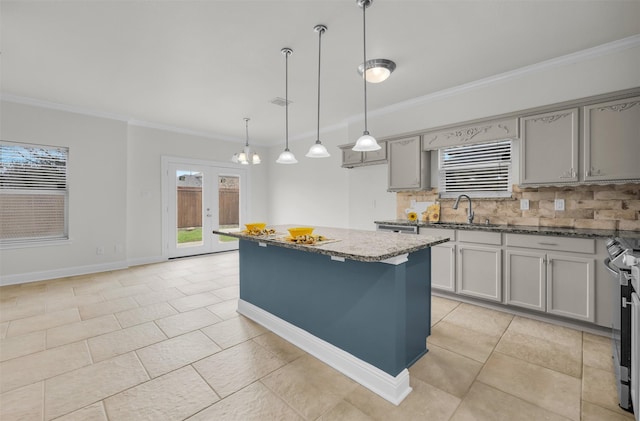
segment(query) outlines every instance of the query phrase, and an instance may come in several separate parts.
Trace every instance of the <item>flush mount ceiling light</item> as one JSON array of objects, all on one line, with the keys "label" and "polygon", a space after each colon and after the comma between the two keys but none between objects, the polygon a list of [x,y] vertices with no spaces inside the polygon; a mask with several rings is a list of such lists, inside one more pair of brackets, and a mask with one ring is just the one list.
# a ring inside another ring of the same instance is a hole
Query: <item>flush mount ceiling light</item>
[{"label": "flush mount ceiling light", "polygon": [[293,53],[293,50],[289,48],[282,48],[281,52],[285,57],[285,143],[285,150],[281,153],[275,163],[284,164],[294,164],[298,162],[292,152],[290,152],[288,145],[288,103],[289,105],[288,96],[288,60],[289,56]]},{"label": "flush mount ceiling light", "polygon": [[254,164],[261,164],[261,159],[257,153],[251,153],[250,149],[249,144],[248,123],[250,119],[245,117],[244,119],[245,123],[246,131],[246,141],[245,146],[240,153],[236,153],[232,156],[231,161],[235,163],[239,163],[243,165]]},{"label": "flush mount ceiling light", "polygon": [[[394,70],[395,70],[396,66],[395,62],[387,59],[371,59],[366,62],[366,81],[372,83],[379,83],[387,79]],[[364,69],[364,64],[360,64],[358,67],[358,73],[362,76]]]},{"label": "flush mount ceiling light", "polygon": [[[354,151],[375,151],[381,149],[381,147],[377,142],[375,138],[370,135],[367,129],[367,82],[366,78],[363,78],[364,94],[364,131],[362,136],[357,140],[355,146],[351,149]],[[356,3],[362,8],[363,12],[363,63],[367,63],[366,54],[366,8],[372,4],[373,0],[356,0]]]},{"label": "flush mount ceiling light", "polygon": [[317,119],[317,137],[314,145],[312,145],[308,152],[305,156],[312,158],[322,158],[330,156],[326,148],[321,142],[319,138],[320,128],[320,92],[321,48],[321,41],[322,35],[328,28],[324,25],[317,25],[313,28],[319,35],[318,65],[318,90]]}]

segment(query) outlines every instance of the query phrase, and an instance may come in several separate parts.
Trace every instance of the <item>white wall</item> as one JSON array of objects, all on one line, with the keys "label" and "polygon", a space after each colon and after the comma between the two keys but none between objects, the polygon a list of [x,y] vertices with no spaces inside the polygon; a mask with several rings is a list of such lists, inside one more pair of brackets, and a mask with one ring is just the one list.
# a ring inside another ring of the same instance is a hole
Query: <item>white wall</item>
[{"label": "white wall", "polygon": [[[126,122],[100,118],[3,101],[1,117],[2,139],[11,141],[69,147],[68,182],[70,190],[69,203],[69,232],[70,240],[62,244],[25,248],[0,250],[0,283],[17,282],[105,270],[126,266],[124,247],[126,243],[126,192],[127,186],[126,143]],[[96,255],[96,247],[104,247],[104,255]]]}]

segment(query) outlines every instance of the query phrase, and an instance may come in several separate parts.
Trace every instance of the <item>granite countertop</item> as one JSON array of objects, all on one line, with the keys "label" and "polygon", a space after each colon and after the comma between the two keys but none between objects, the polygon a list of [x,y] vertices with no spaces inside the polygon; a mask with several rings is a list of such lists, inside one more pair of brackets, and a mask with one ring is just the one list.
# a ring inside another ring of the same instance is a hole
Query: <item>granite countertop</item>
[{"label": "granite countertop", "polygon": [[373,221],[377,224],[384,224],[408,226],[416,226],[424,228],[456,229],[461,230],[471,230],[495,232],[521,234],[543,235],[554,236],[563,236],[579,238],[605,238],[618,237],[640,239],[640,231],[625,231],[601,229],[583,229],[564,227],[545,227],[531,226],[509,225],[487,225],[480,223],[466,224],[468,223],[453,223],[441,222],[437,223],[413,222],[406,220],[386,220],[382,221]]},{"label": "granite countertop", "polygon": [[404,254],[413,252],[449,241],[448,237],[421,235],[409,235],[395,233],[323,227],[315,227],[313,235],[321,235],[333,241],[311,245],[297,244],[285,240],[289,235],[287,228],[306,225],[280,225],[266,227],[277,230],[275,236],[252,236],[239,232],[230,233],[214,230],[213,233],[266,244],[316,253],[364,262],[378,262]]}]

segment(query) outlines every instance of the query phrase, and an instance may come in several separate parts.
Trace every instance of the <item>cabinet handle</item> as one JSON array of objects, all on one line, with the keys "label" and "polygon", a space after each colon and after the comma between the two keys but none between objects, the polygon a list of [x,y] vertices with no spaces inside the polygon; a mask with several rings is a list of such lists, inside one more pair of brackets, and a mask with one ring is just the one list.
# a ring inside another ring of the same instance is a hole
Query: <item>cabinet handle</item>
[{"label": "cabinet handle", "polygon": [[551,246],[555,246],[559,245],[556,243],[544,242],[540,242],[537,244],[542,245]]}]

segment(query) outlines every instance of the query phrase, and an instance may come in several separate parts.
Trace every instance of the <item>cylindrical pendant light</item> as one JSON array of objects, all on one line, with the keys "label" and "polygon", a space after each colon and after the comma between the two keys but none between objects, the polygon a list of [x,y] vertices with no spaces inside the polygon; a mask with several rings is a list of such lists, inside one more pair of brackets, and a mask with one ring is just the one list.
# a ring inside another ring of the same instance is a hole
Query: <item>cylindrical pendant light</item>
[{"label": "cylindrical pendant light", "polygon": [[[363,135],[357,140],[355,145],[351,150],[358,151],[375,151],[381,149],[381,146],[377,143],[376,139],[369,134],[367,126],[367,81],[365,77],[363,77],[364,95],[364,128]],[[367,63],[366,54],[366,8],[372,4],[373,0],[356,0],[356,3],[362,8],[363,12],[363,63]]]},{"label": "cylindrical pendant light", "polygon": [[312,158],[322,158],[330,156],[326,148],[321,142],[319,138],[320,128],[320,83],[321,61],[321,41],[322,35],[328,28],[324,25],[317,25],[313,28],[319,35],[318,64],[318,92],[317,99],[318,97],[317,112],[317,137],[315,143],[311,147],[308,152],[305,156]]},{"label": "cylindrical pendant light", "polygon": [[289,105],[288,96],[288,58],[293,52],[293,50],[285,47],[281,49],[281,53],[285,56],[285,150],[281,153],[275,163],[284,164],[294,164],[298,162],[292,152],[290,152],[288,145],[288,103]]}]

